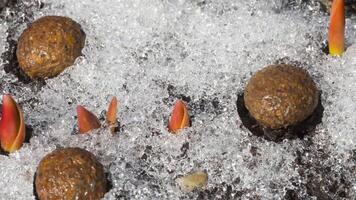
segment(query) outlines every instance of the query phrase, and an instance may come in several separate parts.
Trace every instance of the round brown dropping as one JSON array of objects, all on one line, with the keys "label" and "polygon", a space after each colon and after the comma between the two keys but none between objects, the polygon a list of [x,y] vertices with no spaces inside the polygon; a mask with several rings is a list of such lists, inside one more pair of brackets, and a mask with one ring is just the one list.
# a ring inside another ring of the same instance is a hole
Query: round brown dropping
[{"label": "round brown dropping", "polygon": [[43,78],[51,78],[58,75],[69,66],[73,65],[75,59],[81,55],[81,52],[85,44],[85,34],[78,23],[67,17],[57,16],[45,16],[35,21],[28,27],[24,31],[19,38],[16,53],[20,68],[32,79]]},{"label": "round brown dropping", "polygon": [[283,128],[288,126],[295,125],[304,120],[313,113],[318,103],[319,93],[314,82],[307,72],[301,68],[289,65],[282,64],[268,66],[254,74],[249,81],[244,92],[244,99],[245,105],[252,117],[259,123],[265,127],[273,129]]},{"label": "round brown dropping", "polygon": [[84,199],[97,200],[102,198],[107,191],[107,182],[103,168],[103,166],[97,160],[93,154],[85,150],[78,148],[61,148],[63,149],[58,149],[48,154],[41,160],[36,173],[35,182],[36,192],[40,200],[51,199],[51,200],[72,199]]}]

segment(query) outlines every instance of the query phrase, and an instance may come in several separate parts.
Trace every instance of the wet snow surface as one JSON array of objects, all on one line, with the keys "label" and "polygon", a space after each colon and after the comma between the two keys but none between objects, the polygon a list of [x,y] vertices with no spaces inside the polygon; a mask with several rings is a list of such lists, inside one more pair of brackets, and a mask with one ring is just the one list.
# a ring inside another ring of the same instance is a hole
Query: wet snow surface
[{"label": "wet snow surface", "polygon": [[[21,149],[9,156],[0,156],[0,199],[34,199],[33,178],[37,165],[43,156],[58,147],[81,147],[94,153],[105,167],[113,186],[103,199],[356,199],[356,56],[356,20],[352,14],[346,21],[348,50],[342,58],[332,58],[322,52],[325,40],[328,21],[326,13],[320,12],[316,2],[299,4],[293,1],[271,0],[232,1],[192,0],[59,0],[20,0],[17,6],[3,9],[0,19],[0,50],[3,54],[0,67],[0,94],[11,93],[23,108],[26,123],[33,136]],[[237,111],[236,102],[252,73],[268,65],[281,62],[297,64],[310,72],[322,92],[321,99],[324,110],[322,121],[314,130],[303,138],[273,142],[253,135],[243,126]],[[19,77],[11,66],[16,66],[15,60],[11,58],[11,46],[30,21],[46,15],[58,15],[69,16],[81,24],[87,35],[86,45],[83,51],[84,56],[78,58],[75,64],[59,76],[44,82],[31,82]],[[77,135],[75,107],[80,104],[102,117],[112,95],[119,99],[119,119],[122,131],[114,137],[104,128],[87,135]],[[178,97],[187,101],[192,118],[192,126],[177,135],[170,134],[165,128],[174,102]],[[174,181],[177,177],[197,170],[206,170],[209,176],[208,185],[203,189],[188,193],[182,192]]]}]

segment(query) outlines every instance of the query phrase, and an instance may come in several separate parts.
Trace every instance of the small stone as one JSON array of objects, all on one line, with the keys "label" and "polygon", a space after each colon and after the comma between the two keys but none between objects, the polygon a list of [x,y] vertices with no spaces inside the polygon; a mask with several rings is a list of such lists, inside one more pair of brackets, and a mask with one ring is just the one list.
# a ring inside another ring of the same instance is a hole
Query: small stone
[{"label": "small stone", "polygon": [[183,191],[187,192],[191,192],[196,189],[206,186],[208,180],[208,176],[206,172],[202,171],[197,171],[199,172],[192,173],[176,179],[177,184],[178,184]]},{"label": "small stone", "polygon": [[309,117],[314,111],[318,103],[319,93],[314,82],[307,72],[301,68],[288,65],[271,65],[259,71],[252,76],[248,83],[244,93],[244,99],[245,105],[252,117],[259,123],[265,127],[275,129],[284,128],[293,125],[295,125]]},{"label": "small stone", "polygon": [[22,34],[19,39],[16,53],[20,68],[32,79],[41,78],[51,78],[58,75],[69,66],[73,65],[76,58],[80,56],[85,43],[85,34],[78,23],[67,17],[55,16],[45,16],[33,22]]},{"label": "small stone", "polygon": [[35,181],[36,190],[39,200],[52,199],[86,199],[97,200],[102,198],[107,191],[107,180],[101,163],[97,160],[93,154],[85,150],[78,148],[62,148],[54,151],[45,156],[41,161],[37,169]]}]

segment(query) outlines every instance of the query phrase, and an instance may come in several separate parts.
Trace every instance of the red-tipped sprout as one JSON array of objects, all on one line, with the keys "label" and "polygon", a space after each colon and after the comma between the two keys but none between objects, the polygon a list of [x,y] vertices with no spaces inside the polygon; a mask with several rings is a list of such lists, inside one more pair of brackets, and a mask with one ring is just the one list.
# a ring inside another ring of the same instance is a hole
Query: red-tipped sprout
[{"label": "red-tipped sprout", "polygon": [[333,0],[330,18],[329,31],[328,38],[329,54],[333,56],[340,56],[343,54],[344,50],[344,43],[345,37],[344,35],[345,31],[345,23],[344,4],[344,0]]},{"label": "red-tipped sprout", "polygon": [[101,126],[100,122],[96,116],[92,113],[86,109],[82,106],[78,105],[80,106],[77,106],[77,115],[79,131],[81,134],[87,133],[92,130],[100,128]]},{"label": "red-tipped sprout", "polygon": [[172,133],[178,133],[179,130],[190,126],[190,121],[188,112],[187,108],[185,104],[182,100],[177,100],[174,106],[169,122],[168,126],[168,130]]},{"label": "red-tipped sprout", "polygon": [[1,147],[5,152],[11,153],[21,148],[25,139],[25,126],[24,121],[23,114],[19,107],[13,98],[9,95],[3,95],[2,114],[2,118],[0,122],[0,137]]},{"label": "red-tipped sprout", "polygon": [[118,103],[116,97],[113,97],[108,107],[108,109],[106,115],[106,121],[112,133],[113,133],[115,129],[118,125],[117,120],[117,107]]}]

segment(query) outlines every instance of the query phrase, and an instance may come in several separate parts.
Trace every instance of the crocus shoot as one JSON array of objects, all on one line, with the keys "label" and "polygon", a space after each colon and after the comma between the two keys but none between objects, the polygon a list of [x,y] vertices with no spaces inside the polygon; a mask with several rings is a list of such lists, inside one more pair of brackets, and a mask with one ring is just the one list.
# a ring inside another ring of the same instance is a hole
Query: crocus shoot
[{"label": "crocus shoot", "polygon": [[92,113],[86,109],[82,106],[78,105],[80,106],[77,106],[77,117],[78,121],[79,133],[83,133],[81,134],[87,133],[92,130],[100,128],[101,126],[99,119]]},{"label": "crocus shoot", "polygon": [[185,104],[182,100],[177,100],[173,108],[173,109],[169,122],[168,126],[168,130],[172,133],[178,133],[179,130],[190,126],[190,120],[187,108]]},{"label": "crocus shoot", "polygon": [[24,121],[23,114],[19,107],[13,98],[9,95],[3,95],[2,113],[2,117],[0,123],[0,136],[1,148],[6,152],[11,153],[21,148],[25,139],[25,126]]},{"label": "crocus shoot", "polygon": [[115,128],[118,126],[117,119],[117,101],[116,97],[113,97],[108,107],[108,109],[106,115],[106,121],[112,133],[114,133]]},{"label": "crocus shoot", "polygon": [[345,47],[344,48],[345,38],[345,21],[344,4],[344,0],[333,0],[330,18],[329,31],[328,38],[329,54],[333,56],[340,56],[343,54]]}]

